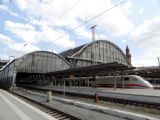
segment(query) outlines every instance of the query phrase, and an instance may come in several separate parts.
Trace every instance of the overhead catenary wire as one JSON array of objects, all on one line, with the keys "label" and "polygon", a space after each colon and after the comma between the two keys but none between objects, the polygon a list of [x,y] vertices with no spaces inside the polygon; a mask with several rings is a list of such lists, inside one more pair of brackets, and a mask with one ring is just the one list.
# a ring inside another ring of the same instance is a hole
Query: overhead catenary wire
[{"label": "overhead catenary wire", "polygon": [[65,10],[67,12],[65,12],[58,17],[58,19],[60,19],[68,14],[73,8],[77,6],[77,4],[81,1],[79,0],[78,1],[74,3],[71,7]]},{"label": "overhead catenary wire", "polygon": [[[88,23],[92,21],[102,15],[116,7],[121,4],[125,2],[125,1],[125,0],[118,3],[110,8],[104,11],[92,18],[87,21],[84,22],[86,23],[81,24],[73,29],[69,31],[71,32],[70,33],[74,31]],[[64,37],[65,36],[67,36],[65,34],[61,36],[56,39],[57,40],[58,40]]]}]

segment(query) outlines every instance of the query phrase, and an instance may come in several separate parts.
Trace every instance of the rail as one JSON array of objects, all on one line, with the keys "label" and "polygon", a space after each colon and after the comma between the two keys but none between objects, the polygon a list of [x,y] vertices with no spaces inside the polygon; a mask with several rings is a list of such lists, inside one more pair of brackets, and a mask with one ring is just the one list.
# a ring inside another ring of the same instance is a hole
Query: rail
[{"label": "rail", "polygon": [[34,106],[39,109],[48,114],[52,116],[58,120],[80,120],[80,119],[66,113],[65,113],[53,108],[54,107],[51,107],[48,105],[41,103],[29,98],[19,94],[12,91],[10,91],[10,92],[21,99],[30,104],[33,106]]}]

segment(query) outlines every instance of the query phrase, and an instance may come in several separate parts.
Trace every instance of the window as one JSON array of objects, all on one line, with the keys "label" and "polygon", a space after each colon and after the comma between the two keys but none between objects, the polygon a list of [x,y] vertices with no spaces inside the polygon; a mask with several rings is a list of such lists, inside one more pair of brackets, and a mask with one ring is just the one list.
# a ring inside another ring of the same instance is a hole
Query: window
[{"label": "window", "polygon": [[132,79],[135,81],[137,81],[137,79]]},{"label": "window", "polygon": [[129,81],[129,79],[130,78],[126,77],[125,76],[124,81]]}]

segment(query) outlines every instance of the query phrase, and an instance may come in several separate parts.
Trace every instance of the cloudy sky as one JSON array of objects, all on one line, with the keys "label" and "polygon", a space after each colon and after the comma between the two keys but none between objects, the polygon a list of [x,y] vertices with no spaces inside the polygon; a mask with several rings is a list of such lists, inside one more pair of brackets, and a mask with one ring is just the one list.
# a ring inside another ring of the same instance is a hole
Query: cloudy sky
[{"label": "cloudy sky", "polygon": [[[9,55],[10,56],[18,57],[26,53],[37,50],[43,50],[52,51],[56,53],[59,53],[63,51],[86,43],[91,42],[91,31],[90,27],[94,25],[98,25],[96,28],[96,39],[101,39],[108,40],[114,43],[120,47],[124,51],[127,44],[129,46],[132,56],[132,64],[135,66],[149,66],[158,65],[157,57],[160,57],[160,0],[126,0],[122,1],[118,0],[0,0],[0,59],[9,59]],[[119,3],[122,3],[110,10],[109,9]]]}]

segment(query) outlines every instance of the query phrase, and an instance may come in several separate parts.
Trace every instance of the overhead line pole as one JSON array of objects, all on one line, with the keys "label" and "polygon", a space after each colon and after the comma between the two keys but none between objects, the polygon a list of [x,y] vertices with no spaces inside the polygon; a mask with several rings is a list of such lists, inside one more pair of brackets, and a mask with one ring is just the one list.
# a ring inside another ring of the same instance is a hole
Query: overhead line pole
[{"label": "overhead line pole", "polygon": [[95,25],[91,27],[92,33],[92,54],[93,58],[92,56],[93,62],[95,65],[95,47],[93,43],[95,40],[95,27],[98,25]]},{"label": "overhead line pole", "polygon": [[160,61],[159,57],[157,57],[158,61],[158,65],[160,68]]}]

